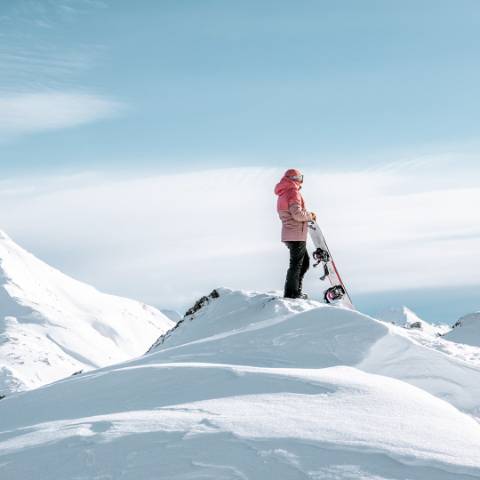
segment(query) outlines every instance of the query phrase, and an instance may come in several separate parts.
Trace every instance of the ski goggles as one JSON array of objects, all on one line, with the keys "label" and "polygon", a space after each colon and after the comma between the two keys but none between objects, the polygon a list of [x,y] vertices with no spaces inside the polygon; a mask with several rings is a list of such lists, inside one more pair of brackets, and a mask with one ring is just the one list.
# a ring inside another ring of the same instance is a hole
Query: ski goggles
[{"label": "ski goggles", "polygon": [[292,175],[294,176],[289,176],[290,179],[295,180],[301,182],[303,182],[304,175]]}]

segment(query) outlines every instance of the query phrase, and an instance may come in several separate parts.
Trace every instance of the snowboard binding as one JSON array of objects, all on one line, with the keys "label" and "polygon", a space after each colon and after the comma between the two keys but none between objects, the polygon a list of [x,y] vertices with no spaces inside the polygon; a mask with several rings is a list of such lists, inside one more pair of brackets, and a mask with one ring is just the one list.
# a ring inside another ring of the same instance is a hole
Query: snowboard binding
[{"label": "snowboard binding", "polygon": [[312,267],[316,267],[323,262],[324,264],[324,273],[320,278],[321,282],[322,281],[326,280],[324,279],[330,274],[327,264],[330,260],[330,255],[328,251],[321,248],[317,248],[313,253],[313,257],[316,261],[316,263]]},{"label": "snowboard binding", "polygon": [[328,288],[324,293],[324,299],[326,303],[331,303],[341,299],[347,293],[342,285],[335,285],[335,286]]},{"label": "snowboard binding", "polygon": [[316,267],[318,265],[323,262],[326,263],[330,260],[330,255],[327,250],[325,250],[321,248],[317,248],[313,253],[313,257],[316,261],[316,263],[312,266]]}]

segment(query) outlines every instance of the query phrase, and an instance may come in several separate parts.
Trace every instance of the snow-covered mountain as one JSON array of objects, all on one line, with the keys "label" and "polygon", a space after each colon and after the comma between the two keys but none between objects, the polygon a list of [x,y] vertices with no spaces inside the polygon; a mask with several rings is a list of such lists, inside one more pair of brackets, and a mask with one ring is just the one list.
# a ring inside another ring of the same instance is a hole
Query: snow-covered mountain
[{"label": "snow-covered mountain", "polygon": [[480,358],[462,357],[464,351],[448,340],[374,319],[360,313],[308,300],[287,300],[275,295],[219,289],[197,304],[179,324],[156,342],[147,356],[80,375],[0,400],[0,477],[12,480],[100,478],[187,480],[191,479],[385,479],[465,480],[480,477]]},{"label": "snow-covered mountain", "polygon": [[378,313],[375,317],[382,320],[398,325],[413,329],[419,329],[426,333],[433,335],[442,334],[445,330],[445,326],[434,326],[420,318],[418,315],[409,308],[405,306],[400,307],[391,307]]},{"label": "snow-covered mountain", "polygon": [[88,370],[120,362],[143,354],[156,337],[170,329],[175,323],[154,308],[135,301],[101,293],[92,287],[72,279],[39,260],[16,244],[4,233],[0,231],[0,394],[30,389],[71,375],[82,370]]},{"label": "snow-covered mountain", "polygon": [[454,324],[452,330],[445,335],[447,339],[455,342],[473,346],[480,347],[480,312],[475,312],[470,314],[469,314],[462,317]]}]

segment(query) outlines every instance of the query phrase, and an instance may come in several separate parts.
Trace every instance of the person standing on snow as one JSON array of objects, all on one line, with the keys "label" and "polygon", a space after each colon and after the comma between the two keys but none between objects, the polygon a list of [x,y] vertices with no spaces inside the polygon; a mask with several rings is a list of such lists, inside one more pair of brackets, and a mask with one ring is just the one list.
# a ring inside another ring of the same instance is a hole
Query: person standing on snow
[{"label": "person standing on snow", "polygon": [[275,187],[275,193],[278,197],[277,204],[277,211],[282,223],[281,241],[286,244],[290,252],[290,261],[287,273],[284,292],[284,297],[289,298],[308,298],[306,294],[302,293],[302,284],[304,276],[309,267],[309,255],[306,248],[306,244],[309,221],[316,221],[316,214],[305,209],[305,203],[300,191],[303,181],[303,176],[299,170],[295,169],[289,169],[285,173],[282,179]]}]

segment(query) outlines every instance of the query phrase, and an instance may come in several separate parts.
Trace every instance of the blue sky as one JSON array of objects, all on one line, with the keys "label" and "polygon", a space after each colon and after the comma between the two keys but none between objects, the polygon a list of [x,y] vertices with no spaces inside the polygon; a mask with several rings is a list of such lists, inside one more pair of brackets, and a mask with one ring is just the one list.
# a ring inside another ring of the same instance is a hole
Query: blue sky
[{"label": "blue sky", "polygon": [[[480,6],[477,1],[269,1],[146,1],[56,0],[4,0],[0,7],[0,87],[4,95],[64,93],[83,103],[79,95],[91,95],[82,122],[65,116],[46,132],[41,125],[24,130],[4,132],[1,161],[10,172],[54,169],[156,167],[163,170],[231,165],[286,165],[300,158],[302,165],[360,167],[380,164],[387,158],[434,151],[476,149],[479,128],[480,42]],[[64,100],[49,98],[43,116],[53,116]],[[105,102],[101,109],[91,98]]]},{"label": "blue sky", "polygon": [[[37,255],[70,274],[113,293],[132,296],[165,307],[182,308],[220,283],[237,288],[281,289],[285,265],[271,190],[283,168],[295,166],[306,172],[305,196],[310,207],[318,212],[344,272],[362,305],[372,313],[386,302],[407,303],[425,313],[431,298],[430,319],[446,319],[480,307],[479,302],[464,300],[479,284],[476,274],[480,268],[480,212],[471,206],[479,204],[480,56],[480,5],[478,1],[311,1],[111,0],[3,0],[0,4],[0,226]],[[444,305],[449,286],[457,306],[454,310]],[[205,171],[232,188],[219,187],[201,172]],[[373,263],[367,264],[362,252],[375,252]],[[194,214],[194,234],[184,225]],[[194,264],[201,274],[184,276]],[[211,220],[204,204],[216,211]]]}]

